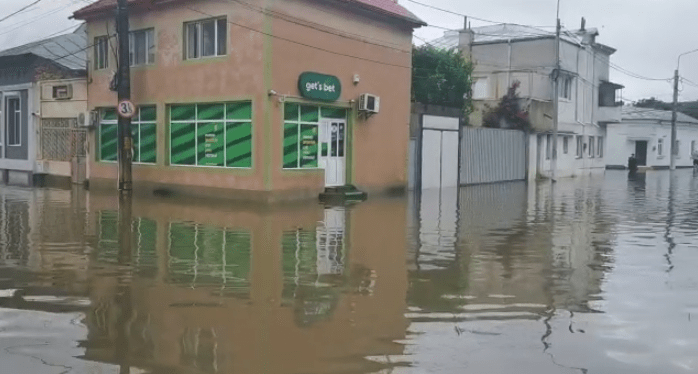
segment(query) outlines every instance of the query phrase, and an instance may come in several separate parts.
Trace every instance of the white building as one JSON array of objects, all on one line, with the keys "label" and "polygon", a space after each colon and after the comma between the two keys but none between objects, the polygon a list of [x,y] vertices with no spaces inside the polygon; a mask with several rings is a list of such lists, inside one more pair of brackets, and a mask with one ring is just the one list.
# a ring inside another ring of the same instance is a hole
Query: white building
[{"label": "white building", "polygon": [[[627,167],[629,157],[635,153],[639,167],[666,168],[670,167],[671,137],[671,126],[672,112],[668,111],[628,106],[624,106],[622,110],[622,122],[608,125],[607,136],[608,141],[607,156],[607,168],[620,169]],[[693,167],[691,155],[693,150],[698,149],[698,120],[678,112],[677,121],[677,148],[676,167]]]},{"label": "white building", "polygon": [[86,172],[85,159],[85,142],[87,118],[87,94],[86,63],[87,35],[83,25],[71,33],[61,35],[0,51],[0,183],[23,185],[65,184],[84,181]]},{"label": "white building", "polygon": [[[521,84],[518,91],[522,106],[528,112],[533,134],[529,139],[528,179],[551,176],[554,80],[556,59],[554,32],[531,27],[507,24],[496,25],[456,31],[449,31],[441,38],[429,43],[440,48],[460,48],[465,57],[471,59],[475,65],[473,75],[473,98],[475,110],[469,122],[474,126],[482,126],[483,113],[490,107],[494,107],[516,80]],[[615,94],[622,86],[609,82],[609,60],[615,49],[596,42],[598,31],[592,28],[586,30],[583,20],[580,30],[562,32],[560,46],[560,76],[559,103],[558,176],[566,177],[604,170],[605,164],[605,152],[606,124],[620,122],[620,103]]]}]

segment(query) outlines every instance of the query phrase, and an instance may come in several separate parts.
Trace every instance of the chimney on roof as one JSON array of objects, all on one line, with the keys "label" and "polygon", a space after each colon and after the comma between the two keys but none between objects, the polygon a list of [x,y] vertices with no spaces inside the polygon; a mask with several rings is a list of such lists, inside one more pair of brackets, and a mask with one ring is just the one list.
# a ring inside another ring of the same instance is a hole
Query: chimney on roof
[{"label": "chimney on roof", "polygon": [[470,27],[469,28],[467,17],[464,17],[464,29],[460,30],[459,33],[458,49],[465,60],[471,60],[472,50],[472,44],[474,41],[474,34]]},{"label": "chimney on roof", "polygon": [[582,31],[586,31],[585,27],[586,23],[586,21],[584,17],[582,17],[581,20],[581,26],[580,30]]}]

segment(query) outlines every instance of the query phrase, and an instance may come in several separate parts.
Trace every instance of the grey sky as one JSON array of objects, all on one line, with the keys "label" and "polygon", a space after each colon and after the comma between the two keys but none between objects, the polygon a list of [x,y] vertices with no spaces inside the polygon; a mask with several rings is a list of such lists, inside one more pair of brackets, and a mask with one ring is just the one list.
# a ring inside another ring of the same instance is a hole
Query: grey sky
[{"label": "grey sky", "polygon": [[[698,13],[698,0],[560,0],[562,25],[570,29],[579,28],[581,17],[587,18],[587,27],[596,27],[601,32],[597,40],[618,50],[611,60],[614,64],[643,76],[655,78],[671,78],[676,67],[677,56],[681,53],[698,48],[698,35],[693,31]],[[35,6],[20,14],[0,23],[0,49],[8,48],[48,36],[78,23],[68,19],[72,12],[95,0],[44,0]],[[556,0],[499,0],[477,1],[451,0],[415,0],[423,3],[484,19],[538,26],[554,26]],[[654,96],[666,101],[671,101],[672,87],[669,82],[646,81],[633,78],[611,69],[611,79],[626,86],[623,95],[626,99],[633,100]],[[430,24],[450,28],[461,28],[463,22],[461,17],[424,7],[406,0],[398,1]],[[681,58],[680,75],[698,84],[698,52]],[[0,18],[1,18],[36,0],[0,0]],[[416,35],[427,40],[435,39],[443,34],[443,30],[427,27],[417,31]],[[698,100],[698,88],[685,84],[680,95],[681,100]],[[490,24],[474,20],[472,26],[480,26]],[[414,41],[420,44],[419,38]]]}]

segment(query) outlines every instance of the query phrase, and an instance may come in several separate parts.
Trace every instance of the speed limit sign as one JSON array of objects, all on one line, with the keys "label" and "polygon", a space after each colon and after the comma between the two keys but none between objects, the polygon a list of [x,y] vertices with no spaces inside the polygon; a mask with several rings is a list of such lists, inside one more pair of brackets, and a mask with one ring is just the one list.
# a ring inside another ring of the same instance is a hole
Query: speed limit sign
[{"label": "speed limit sign", "polygon": [[131,118],[136,114],[136,110],[135,106],[131,101],[127,100],[123,100],[118,103],[118,105],[117,110],[119,115],[124,118]]}]

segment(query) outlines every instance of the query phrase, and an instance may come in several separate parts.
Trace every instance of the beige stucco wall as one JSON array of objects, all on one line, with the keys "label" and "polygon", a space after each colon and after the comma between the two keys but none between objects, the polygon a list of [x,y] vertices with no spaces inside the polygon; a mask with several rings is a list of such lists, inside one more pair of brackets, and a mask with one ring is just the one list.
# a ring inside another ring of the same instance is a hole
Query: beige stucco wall
[{"label": "beige stucco wall", "polygon": [[[137,12],[131,16],[130,30],[154,28],[156,43],[155,65],[132,68],[132,98],[135,104],[157,104],[157,165],[133,165],[134,187],[164,185],[185,191],[219,194],[235,189],[243,197],[251,197],[268,192],[304,197],[316,196],[324,187],[324,170],[282,171],[283,105],[279,96],[268,96],[270,89],[287,96],[286,101],[311,102],[298,98],[297,79],[302,72],[311,71],[338,76],[343,86],[342,97],[334,105],[349,108],[362,92],[381,95],[381,112],[366,122],[349,119],[348,132],[352,131],[354,148],[348,151],[349,181],[371,190],[406,185],[406,174],[411,72],[411,29],[397,27],[368,16],[351,13],[345,9],[316,1],[256,0],[250,8],[234,2],[193,1],[180,5],[171,4],[157,7],[149,13]],[[253,100],[253,169],[236,169],[168,166],[169,155],[166,105],[176,103],[224,101]],[[226,15],[228,20],[228,55],[192,61],[183,60],[183,23],[209,17]],[[89,108],[115,107],[117,93],[107,90],[116,64],[111,54],[108,69],[94,71],[90,50]],[[94,131],[90,138],[90,178],[96,182],[103,181],[111,185],[117,174],[116,164],[96,162],[97,135]],[[88,21],[88,41],[115,31],[111,19]],[[290,15],[294,21],[290,22],[283,17],[262,15],[261,7]],[[357,38],[376,44],[390,44],[391,49],[355,40]],[[354,87],[352,80],[354,74],[359,74],[361,82]],[[366,61],[361,58],[383,62],[392,66]]]}]

